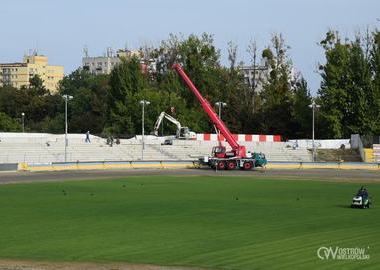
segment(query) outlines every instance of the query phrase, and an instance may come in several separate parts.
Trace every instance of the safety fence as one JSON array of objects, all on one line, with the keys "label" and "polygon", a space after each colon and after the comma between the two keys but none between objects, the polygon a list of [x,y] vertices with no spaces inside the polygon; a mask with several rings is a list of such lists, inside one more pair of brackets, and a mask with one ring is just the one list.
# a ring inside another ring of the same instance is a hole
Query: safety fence
[{"label": "safety fence", "polygon": [[[198,161],[191,160],[171,161],[115,161],[93,162],[79,162],[57,163],[18,163],[18,170],[31,171],[51,171],[74,170],[96,170],[119,169],[172,169],[197,168],[201,166]],[[327,169],[376,170],[380,170],[380,163],[349,162],[274,162],[269,162],[266,167],[268,169]]]}]

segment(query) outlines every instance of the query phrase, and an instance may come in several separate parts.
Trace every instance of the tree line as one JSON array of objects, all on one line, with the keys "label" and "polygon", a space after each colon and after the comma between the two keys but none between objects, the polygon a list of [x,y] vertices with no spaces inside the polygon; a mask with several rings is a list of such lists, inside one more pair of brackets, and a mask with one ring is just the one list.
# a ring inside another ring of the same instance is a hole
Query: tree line
[{"label": "tree line", "polygon": [[[29,132],[64,133],[64,102],[62,95],[68,94],[74,97],[69,103],[69,132],[74,133],[84,133],[89,130],[92,134],[114,135],[123,137],[141,133],[141,106],[138,101],[145,99],[151,101],[145,111],[145,128],[149,133],[161,111],[166,111],[195,132],[213,132],[214,128],[194,97],[171,67],[174,62],[180,62],[194,83],[211,104],[220,101],[227,103],[221,116],[233,133],[280,134],[285,138],[311,138],[312,111],[309,106],[313,100],[306,81],[301,74],[295,74],[289,52],[290,48],[285,42],[281,34],[274,34],[269,45],[259,51],[255,42],[251,42],[247,50],[250,56],[250,62],[244,65],[257,66],[259,62],[266,67],[264,71],[255,72],[250,83],[245,82],[241,67],[245,64],[237,60],[238,46],[230,41],[228,45],[228,66],[221,65],[221,52],[215,45],[212,35],[205,33],[199,36],[193,34],[186,37],[179,35],[171,35],[157,47],[143,46],[141,50],[143,59],[156,59],[156,67],[155,72],[142,72],[140,58],[122,59],[121,63],[115,67],[109,75],[95,75],[81,69],[75,70],[61,81],[57,93],[49,93],[38,76],[31,78],[30,86],[19,89],[8,86],[0,87],[0,131],[21,131],[21,113],[25,112],[25,129]],[[337,32],[330,30],[320,44],[325,54],[325,63],[320,65],[321,83],[316,102],[322,106],[316,113],[316,129],[318,138],[336,138],[349,137],[352,132],[366,135],[380,134],[380,35],[378,30],[357,35],[354,40],[346,39],[342,40]],[[165,123],[163,129],[159,132],[165,135],[174,133],[176,127]]]}]

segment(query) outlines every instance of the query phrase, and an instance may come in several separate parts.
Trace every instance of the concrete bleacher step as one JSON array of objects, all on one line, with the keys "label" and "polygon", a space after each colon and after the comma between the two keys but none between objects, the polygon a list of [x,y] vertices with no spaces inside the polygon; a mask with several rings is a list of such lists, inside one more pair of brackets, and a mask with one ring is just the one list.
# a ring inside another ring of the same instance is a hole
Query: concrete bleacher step
[{"label": "concrete bleacher step", "polygon": [[317,161],[326,162],[337,162],[341,161],[350,162],[358,162],[362,161],[360,155],[360,154],[357,150],[351,149],[318,149],[316,153],[316,159]]},{"label": "concrete bleacher step", "polygon": [[[10,137],[0,143],[0,163],[19,162],[44,163],[51,162],[60,162],[64,161],[64,137],[61,135],[45,135],[35,138],[18,136],[13,142]],[[67,149],[67,160],[74,162],[78,161],[133,160],[141,160],[142,156],[142,147],[141,140],[135,139],[125,140],[121,140],[119,145],[115,144],[111,147],[107,145],[105,139],[93,137],[91,143],[85,143],[83,136],[79,134],[69,139],[69,143]],[[193,159],[210,154],[215,142],[196,141],[174,140],[172,145],[162,145],[160,140],[146,140],[144,155],[144,160],[186,160]],[[311,153],[306,149],[295,149],[287,148],[285,143],[277,142],[276,143],[270,142],[263,143],[251,142],[242,142],[250,152],[260,152],[265,153],[268,160],[273,161],[311,161]]]}]

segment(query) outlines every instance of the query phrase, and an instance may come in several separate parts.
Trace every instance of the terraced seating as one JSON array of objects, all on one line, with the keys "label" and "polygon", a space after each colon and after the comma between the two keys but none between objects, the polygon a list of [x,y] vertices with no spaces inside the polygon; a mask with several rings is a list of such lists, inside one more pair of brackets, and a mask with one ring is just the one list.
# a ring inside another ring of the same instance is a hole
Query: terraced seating
[{"label": "terraced seating", "polygon": [[[67,161],[73,162],[80,161],[110,161],[147,160],[196,160],[200,157],[210,154],[215,142],[203,141],[195,141],[173,140],[173,145],[162,145],[164,138],[150,136],[146,136],[145,141],[145,148],[142,152],[142,142],[140,137],[120,140],[120,144],[107,145],[105,139],[91,135],[91,143],[85,143],[83,134],[69,134],[68,139],[68,145],[66,150],[67,156]],[[38,163],[63,162],[65,157],[64,150],[64,135],[40,134],[25,134],[15,133],[14,137],[12,134],[0,133],[0,163],[10,163],[23,162]],[[248,151],[265,153],[268,161],[311,161],[311,156],[308,150],[305,148],[292,149],[287,147],[286,143],[278,142],[242,142],[241,144],[245,145]]]}]

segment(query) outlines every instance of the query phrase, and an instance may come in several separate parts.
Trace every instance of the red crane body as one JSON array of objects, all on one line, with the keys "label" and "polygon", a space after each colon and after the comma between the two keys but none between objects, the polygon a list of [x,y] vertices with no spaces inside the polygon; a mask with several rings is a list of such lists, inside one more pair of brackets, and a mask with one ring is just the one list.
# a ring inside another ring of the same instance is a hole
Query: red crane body
[{"label": "red crane body", "polygon": [[[194,94],[197,98],[201,105],[203,109],[208,115],[212,122],[224,137],[231,147],[232,149],[233,156],[239,158],[247,158],[246,150],[245,146],[239,145],[229,130],[224,123],[218,116],[209,103],[201,94],[187,75],[180,64],[174,64],[173,67],[176,71],[181,77],[189,88]],[[228,153],[224,153],[226,155],[227,157]]]}]

